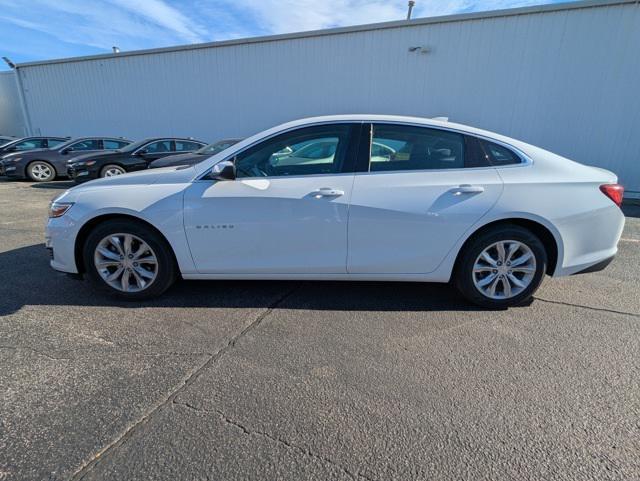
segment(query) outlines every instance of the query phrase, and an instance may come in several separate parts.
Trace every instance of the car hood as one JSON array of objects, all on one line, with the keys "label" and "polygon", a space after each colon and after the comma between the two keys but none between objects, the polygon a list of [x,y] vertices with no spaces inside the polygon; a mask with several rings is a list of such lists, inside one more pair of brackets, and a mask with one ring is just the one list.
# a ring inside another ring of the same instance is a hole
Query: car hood
[{"label": "car hood", "polygon": [[185,165],[184,163],[188,162],[189,164],[199,162],[206,159],[207,155],[192,153],[194,152],[172,155],[153,161],[150,165],[150,168],[168,167],[170,166]]},{"label": "car hood", "polygon": [[88,153],[75,156],[71,158],[66,162],[72,163],[88,159],[102,159],[113,158],[125,155],[121,152],[114,151],[110,152],[96,151],[91,151],[94,153]]},{"label": "car hood", "polygon": [[32,157],[37,155],[43,152],[48,152],[53,149],[49,149],[42,148],[38,149],[33,149],[24,151],[16,152],[12,152],[7,154],[1,155],[0,153],[0,158],[7,159],[20,156],[21,157]]},{"label": "car hood", "polygon": [[183,166],[181,167],[171,167],[134,172],[116,176],[97,179],[76,186],[68,190],[65,194],[70,193],[77,194],[97,189],[119,187],[125,187],[138,188],[155,184],[169,184],[186,183],[191,181],[195,177],[196,173],[192,167]]}]

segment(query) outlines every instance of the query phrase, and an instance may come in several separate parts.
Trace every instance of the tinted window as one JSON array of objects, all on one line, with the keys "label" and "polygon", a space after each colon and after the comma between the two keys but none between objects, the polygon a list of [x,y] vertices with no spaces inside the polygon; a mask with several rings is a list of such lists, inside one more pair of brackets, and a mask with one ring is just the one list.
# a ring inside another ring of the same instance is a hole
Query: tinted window
[{"label": "tinted window", "polygon": [[236,158],[237,177],[253,177],[326,174],[341,172],[345,159],[350,126],[345,124],[309,127],[282,134],[261,143],[239,154]]},{"label": "tinted window", "polygon": [[492,165],[499,166],[518,164],[522,162],[522,159],[509,149],[498,144],[484,140],[480,140],[485,153],[489,158]]},{"label": "tinted window", "polygon": [[44,139],[34,139],[20,142],[15,145],[15,150],[21,151],[34,149],[41,148],[45,148]]},{"label": "tinted window", "polygon": [[176,147],[175,150],[178,151],[186,151],[184,152],[192,151],[196,150],[202,147],[202,145],[194,142],[184,141],[176,141],[175,143]]},{"label": "tinted window", "polygon": [[129,144],[127,142],[111,140],[103,140],[103,148],[107,150],[110,150],[119,149]]},{"label": "tinted window", "polygon": [[57,139],[53,139],[49,138],[48,140],[47,138],[48,147],[51,148],[55,147],[65,142],[65,140]]},{"label": "tinted window", "polygon": [[100,145],[99,140],[91,139],[81,141],[70,144],[68,148],[74,151],[100,150]]},{"label": "tinted window", "polygon": [[171,140],[165,140],[151,143],[144,148],[148,153],[157,153],[170,152],[172,151],[171,146]]},{"label": "tinted window", "polygon": [[370,171],[420,170],[464,168],[465,149],[464,136],[458,133],[429,128],[399,125],[374,125],[372,138],[370,162]]}]

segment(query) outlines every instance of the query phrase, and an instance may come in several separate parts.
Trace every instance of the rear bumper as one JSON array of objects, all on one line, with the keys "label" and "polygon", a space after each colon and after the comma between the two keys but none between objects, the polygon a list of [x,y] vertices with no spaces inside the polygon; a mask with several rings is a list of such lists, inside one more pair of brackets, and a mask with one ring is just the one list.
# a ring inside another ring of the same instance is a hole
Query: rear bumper
[{"label": "rear bumper", "polygon": [[583,274],[596,272],[604,270],[614,259],[616,255],[613,255],[584,269],[574,273],[573,275]]}]

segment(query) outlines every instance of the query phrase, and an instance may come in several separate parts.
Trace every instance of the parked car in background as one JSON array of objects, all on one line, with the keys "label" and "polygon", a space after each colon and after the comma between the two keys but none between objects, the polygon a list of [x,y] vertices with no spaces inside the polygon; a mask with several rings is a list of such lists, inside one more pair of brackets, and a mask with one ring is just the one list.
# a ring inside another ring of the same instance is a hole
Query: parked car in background
[{"label": "parked car in background", "polygon": [[36,136],[34,137],[24,137],[10,140],[9,142],[0,146],[0,160],[5,155],[16,152],[22,152],[30,150],[56,147],[58,145],[68,141],[71,137],[48,137]]},{"label": "parked car in background", "polygon": [[[52,201],[46,232],[46,246],[52,251],[51,267],[67,273],[84,274],[98,287],[129,299],[141,299],[159,295],[178,279],[255,279],[404,281],[453,282],[471,302],[491,308],[504,308],[529,302],[545,275],[564,276],[604,269],[616,254],[625,219],[620,207],[624,191],[613,172],[587,166],[517,140],[468,126],[429,119],[380,115],[342,115],[294,121],[260,133],[198,164],[182,169],[150,170],[133,175],[99,180],[67,191]],[[323,162],[281,164],[274,154],[318,141],[334,143]]]},{"label": "parked car in background", "polygon": [[2,170],[6,176],[21,179],[27,178],[36,182],[42,182],[54,180],[58,176],[67,177],[67,160],[77,154],[107,150],[115,150],[129,145],[131,141],[123,138],[103,137],[83,137],[74,139],[58,145],[54,148],[33,150],[26,152],[18,152],[6,155],[0,160]]},{"label": "parked car in background", "polygon": [[12,141],[16,140],[16,138],[15,137],[7,136],[0,135],[0,147]]},{"label": "parked car in background", "polygon": [[68,160],[67,169],[68,175],[77,182],[82,182],[96,178],[120,175],[128,172],[147,169],[149,164],[154,160],[176,154],[176,152],[189,153],[208,145],[204,142],[188,138],[173,138],[162,137],[158,138],[149,138],[131,144],[114,152],[83,155]]},{"label": "parked car in background", "polygon": [[149,168],[155,168],[176,166],[193,165],[226,149],[243,139],[224,139],[208,145],[193,152],[173,155],[168,156],[154,161],[149,164]]}]

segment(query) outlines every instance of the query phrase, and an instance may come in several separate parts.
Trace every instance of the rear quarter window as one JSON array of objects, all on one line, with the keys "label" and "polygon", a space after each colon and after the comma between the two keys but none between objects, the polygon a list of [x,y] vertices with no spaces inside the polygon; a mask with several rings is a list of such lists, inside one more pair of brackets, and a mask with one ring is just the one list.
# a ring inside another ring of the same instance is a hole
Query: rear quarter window
[{"label": "rear quarter window", "polygon": [[485,155],[492,166],[502,166],[520,164],[522,163],[522,159],[514,152],[508,148],[493,142],[481,139],[480,142]]}]

